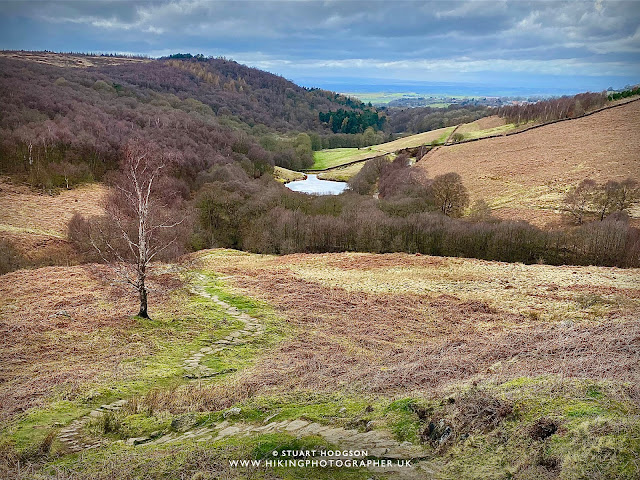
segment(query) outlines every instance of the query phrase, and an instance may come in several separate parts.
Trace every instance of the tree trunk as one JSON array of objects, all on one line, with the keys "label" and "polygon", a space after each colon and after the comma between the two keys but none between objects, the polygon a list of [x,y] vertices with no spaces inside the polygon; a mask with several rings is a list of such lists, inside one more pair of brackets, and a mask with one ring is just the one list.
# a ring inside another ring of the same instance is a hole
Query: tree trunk
[{"label": "tree trunk", "polygon": [[144,318],[149,318],[147,308],[147,290],[143,283],[139,288],[140,302],[140,309],[138,315],[139,317]]}]

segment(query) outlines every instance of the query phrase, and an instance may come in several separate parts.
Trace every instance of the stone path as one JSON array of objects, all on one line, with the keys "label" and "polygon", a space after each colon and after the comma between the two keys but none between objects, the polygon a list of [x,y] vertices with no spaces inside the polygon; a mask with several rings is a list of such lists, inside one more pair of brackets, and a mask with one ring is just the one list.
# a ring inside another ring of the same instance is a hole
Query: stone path
[{"label": "stone path", "polygon": [[[186,371],[185,377],[189,378],[206,378],[225,373],[229,370],[217,371],[201,364],[201,360],[206,356],[215,354],[231,347],[244,344],[246,339],[263,335],[266,328],[254,318],[223,301],[216,295],[208,293],[202,285],[192,283],[190,289],[191,293],[207,298],[220,307],[229,315],[244,324],[243,328],[230,332],[227,336],[222,339],[215,341],[212,346],[202,347],[199,352],[191,351],[191,357],[185,360],[183,365]],[[202,283],[206,282],[209,279],[204,275],[200,274],[196,274],[195,279]]]},{"label": "stone path", "polygon": [[[313,422],[297,419],[259,425],[243,423],[232,423],[227,420],[181,433],[174,432],[165,435],[129,438],[125,443],[129,445],[156,445],[178,443],[187,441],[204,442],[221,440],[227,437],[256,435],[280,432],[300,437],[309,436],[318,436],[343,450],[366,450],[369,457],[390,460],[412,460],[412,467],[397,466],[371,467],[371,471],[392,475],[396,478],[410,480],[428,478],[433,472],[423,460],[425,453],[422,447],[414,445],[409,442],[397,442],[387,431],[375,430],[364,432],[356,430],[326,426]],[[192,283],[190,289],[191,293],[207,298],[223,309],[228,315],[244,324],[242,328],[234,331],[222,339],[215,341],[212,345],[190,352],[190,357],[184,361],[185,377],[194,379],[210,377],[228,372],[214,370],[201,364],[202,359],[207,356],[216,354],[231,347],[244,344],[247,340],[264,334],[265,327],[254,318],[221,300],[215,295],[208,293],[202,283],[209,281],[205,275],[196,274],[194,279],[198,284]],[[77,419],[60,431],[58,438],[71,452],[78,452],[84,449],[94,449],[106,444],[108,440],[86,439],[81,431],[92,418],[122,409],[128,402],[123,399],[102,406]],[[332,459],[350,459],[354,458],[337,455]]]},{"label": "stone path", "polygon": [[[242,437],[280,432],[290,434],[299,438],[307,436],[319,436],[342,451],[346,450],[359,451],[366,450],[369,456],[382,460],[391,460],[393,464],[382,467],[370,467],[369,470],[381,473],[393,474],[393,478],[408,479],[424,479],[435,473],[424,458],[428,455],[423,448],[408,442],[398,442],[388,432],[381,430],[374,430],[363,432],[356,430],[327,426],[305,420],[297,419],[259,425],[243,423],[231,423],[227,420],[204,427],[197,428],[183,433],[170,433],[154,439],[150,437],[144,438],[129,439],[128,443],[132,445],[161,445],[191,441],[200,443],[217,441],[229,437]],[[397,465],[398,460],[411,460],[411,467]],[[338,455],[324,458],[343,459],[364,458]]]},{"label": "stone path", "polygon": [[[185,377],[192,379],[206,378],[230,372],[228,370],[216,371],[200,363],[205,356],[212,355],[231,347],[244,344],[247,339],[264,334],[265,327],[254,318],[221,300],[215,295],[209,294],[201,284],[206,282],[210,279],[202,274],[194,274],[194,280],[200,283],[196,285],[192,282],[189,288],[192,293],[207,298],[220,307],[230,316],[242,322],[244,326],[240,329],[231,332],[224,338],[215,342],[210,346],[201,348],[198,352],[194,351],[190,352],[191,356],[184,361]],[[123,399],[93,410],[86,415],[73,421],[59,432],[58,438],[69,451],[76,452],[86,449],[96,448],[104,444],[103,440],[91,439],[87,441],[82,432],[83,428],[91,419],[104,414],[109,411],[119,411],[128,401]]]},{"label": "stone path", "polygon": [[253,434],[288,433],[300,438],[306,436],[319,436],[328,442],[348,450],[368,450],[369,456],[384,459],[417,459],[425,456],[423,449],[408,442],[397,442],[388,432],[381,430],[374,430],[363,432],[356,430],[322,425],[318,423],[297,419],[259,425],[243,423],[231,423],[227,420],[205,427],[199,428],[182,433],[171,433],[153,440],[149,437],[146,442],[140,441],[136,443],[163,444],[175,443],[190,440],[198,442],[216,441],[233,436],[248,436]]},{"label": "stone path", "polygon": [[114,412],[120,410],[127,402],[127,400],[119,400],[110,404],[103,405],[93,410],[86,415],[73,421],[66,427],[60,430],[58,438],[71,452],[78,452],[84,449],[90,449],[97,448],[104,444],[104,441],[95,439],[87,440],[82,433],[83,428],[91,419],[105,414],[110,411]]}]

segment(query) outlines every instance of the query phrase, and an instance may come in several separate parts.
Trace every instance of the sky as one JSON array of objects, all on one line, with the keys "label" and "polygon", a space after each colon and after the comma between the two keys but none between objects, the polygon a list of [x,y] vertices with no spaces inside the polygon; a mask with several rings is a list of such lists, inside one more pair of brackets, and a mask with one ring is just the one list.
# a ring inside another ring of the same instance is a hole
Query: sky
[{"label": "sky", "polygon": [[343,91],[391,90],[418,91],[433,88],[504,90],[580,92],[588,90],[596,91],[640,82],[640,0],[614,1],[420,1],[262,1],[162,0],[145,2],[127,1],[4,1],[0,2],[0,49],[130,53],[157,57],[179,52],[201,53],[207,56],[221,56],[281,75],[299,84]]}]

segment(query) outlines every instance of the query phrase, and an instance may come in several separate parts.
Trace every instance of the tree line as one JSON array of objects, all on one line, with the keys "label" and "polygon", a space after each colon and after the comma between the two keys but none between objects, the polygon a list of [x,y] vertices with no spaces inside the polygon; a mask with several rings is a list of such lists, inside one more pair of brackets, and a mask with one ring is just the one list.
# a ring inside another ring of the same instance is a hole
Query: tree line
[{"label": "tree line", "polygon": [[[475,202],[469,215],[460,219],[460,212],[445,214],[441,207],[449,205],[446,187],[441,197],[435,190],[400,187],[394,193],[377,199],[351,192],[336,196],[315,197],[289,191],[285,187],[244,177],[244,181],[238,181],[242,174],[232,165],[214,168],[202,177],[203,183],[195,198],[196,219],[191,237],[191,248],[228,247],[259,253],[283,254],[298,252],[319,253],[323,252],[356,251],[381,253],[399,252],[468,257],[509,262],[595,265],[640,266],[640,233],[623,217],[610,216],[601,222],[586,223],[579,227],[545,231],[522,221],[504,221],[493,218],[485,202]],[[447,176],[440,181],[455,192],[460,192],[458,178]]]},{"label": "tree line", "polygon": [[473,122],[479,119],[496,113],[496,109],[484,106],[463,105],[451,105],[446,108],[423,107],[413,108],[387,108],[386,113],[388,118],[387,125],[387,130],[392,133],[420,133],[460,124]]},{"label": "tree line", "polygon": [[608,100],[606,92],[595,93],[589,92],[578,94],[574,96],[566,96],[530,103],[519,104],[500,107],[497,111],[497,115],[506,119],[508,123],[520,124],[532,121],[544,123],[562,119],[575,118],[583,115],[588,112],[604,106]]},{"label": "tree line", "polygon": [[611,101],[619,100],[625,98],[640,95],[640,85],[639,85],[628,88],[623,89],[625,90],[620,91],[608,92],[608,99]]},{"label": "tree line", "polygon": [[319,120],[325,124],[335,133],[355,134],[364,132],[367,128],[372,127],[376,130],[382,130],[386,120],[385,116],[381,115],[373,108],[367,108],[361,111],[346,110],[341,108],[335,111],[319,112],[318,116]]}]

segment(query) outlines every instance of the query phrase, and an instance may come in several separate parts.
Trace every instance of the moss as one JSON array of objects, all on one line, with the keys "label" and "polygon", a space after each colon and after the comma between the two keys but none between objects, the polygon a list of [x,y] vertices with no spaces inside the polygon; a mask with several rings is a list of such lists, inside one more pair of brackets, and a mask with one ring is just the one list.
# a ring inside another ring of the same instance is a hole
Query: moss
[{"label": "moss", "polygon": [[[153,389],[170,390],[185,383],[183,363],[192,353],[228,335],[231,331],[243,328],[244,324],[232,317],[208,299],[197,296],[186,296],[182,290],[174,294],[173,303],[180,305],[179,315],[160,311],[150,319],[137,318],[134,326],[126,332],[117,332],[110,329],[104,329],[95,334],[108,339],[112,335],[123,335],[135,341],[143,341],[150,345],[151,355],[126,359],[120,363],[119,370],[124,378],[116,380],[106,377],[81,386],[72,401],[55,401],[46,406],[34,409],[0,432],[0,438],[13,444],[20,450],[41,442],[51,429],[69,424],[74,419],[86,415],[91,409],[120,399],[143,395]],[[218,355],[205,357],[202,364],[215,368],[232,371],[241,370],[249,366],[265,347],[282,338],[283,332],[278,320],[267,305],[224,291],[219,282],[212,278],[207,288],[231,305],[261,319],[266,328],[265,335],[245,345],[235,346],[226,349]],[[148,433],[149,429],[158,429],[163,421],[156,418],[144,420],[138,417],[123,421],[123,431],[113,432],[122,438]],[[209,382],[219,382],[225,379],[213,377]]]},{"label": "moss", "polygon": [[[554,478],[569,479],[592,478],[637,478],[640,455],[640,416],[632,401],[614,384],[581,380],[561,380],[551,377],[538,378],[521,378],[487,388],[512,400],[517,413],[489,431],[476,431],[464,437],[454,431],[453,440],[443,447],[439,447],[434,451],[440,454],[443,466],[437,478],[485,478],[490,479],[515,478]],[[534,424],[543,419],[558,426],[542,436],[535,434]]]},{"label": "moss", "polygon": [[130,447],[118,444],[96,451],[89,451],[80,456],[74,455],[50,462],[41,468],[40,472],[55,475],[60,479],[79,478],[91,478],[97,480],[133,478],[171,478],[204,479],[224,478],[233,479],[262,479],[266,478],[301,479],[313,478],[318,480],[367,479],[372,475],[364,469],[346,468],[279,467],[235,467],[230,465],[230,460],[274,459],[273,451],[281,452],[285,450],[304,450],[324,448],[331,449],[331,445],[319,438],[309,437],[301,440],[285,434],[271,434],[253,437],[232,437],[203,446],[199,444],[187,443],[170,446],[146,446]]},{"label": "moss", "polygon": [[20,451],[34,445],[40,444],[52,430],[60,428],[74,419],[88,413],[88,409],[69,401],[59,401],[53,403],[46,407],[33,409],[20,418],[15,422],[5,427],[2,432],[2,437],[5,441],[9,441]]},{"label": "moss", "polygon": [[[361,424],[362,419],[372,420],[383,416],[383,400],[379,399],[363,397],[350,397],[339,394],[320,394],[309,392],[299,392],[295,394],[272,396],[268,397],[262,396],[255,397],[243,403],[234,405],[242,410],[240,414],[226,420],[252,422],[277,421],[301,419],[322,424],[327,424],[357,428],[357,424]],[[214,423],[220,420],[222,412],[213,412],[210,416],[210,421]]]},{"label": "moss", "polygon": [[150,435],[157,432],[167,431],[171,424],[171,415],[167,412],[161,412],[153,414],[149,413],[138,413],[132,414],[122,411],[116,412],[106,412],[99,416],[91,419],[84,427],[88,434],[99,437],[104,436],[113,440],[118,439],[125,439]]},{"label": "moss", "polygon": [[386,427],[390,429],[394,436],[399,441],[409,441],[416,444],[419,440],[419,436],[424,427],[416,413],[420,401],[413,398],[405,398],[391,402],[384,412],[384,422]]}]

